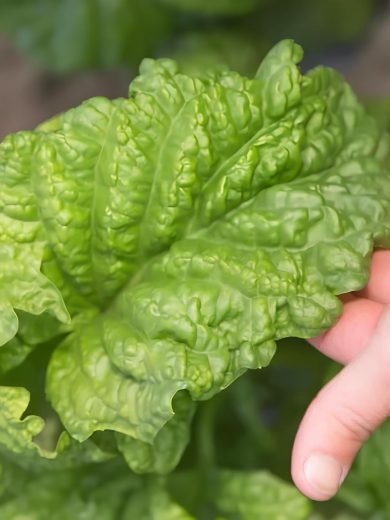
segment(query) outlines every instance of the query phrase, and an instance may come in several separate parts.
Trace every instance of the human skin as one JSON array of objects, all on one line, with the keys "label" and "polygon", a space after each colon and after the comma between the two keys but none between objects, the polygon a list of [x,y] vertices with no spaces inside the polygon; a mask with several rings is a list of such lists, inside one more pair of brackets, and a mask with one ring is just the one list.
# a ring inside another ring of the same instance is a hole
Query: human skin
[{"label": "human skin", "polygon": [[390,414],[390,250],[374,252],[369,283],[363,291],[347,295],[343,300],[344,304],[343,314],[333,328],[310,342],[322,353],[346,366],[318,394],[309,406],[299,427],[295,440],[292,456],[292,476],[295,483],[302,493],[314,500],[327,500],[334,496],[347,474],[355,456],[370,435]]}]

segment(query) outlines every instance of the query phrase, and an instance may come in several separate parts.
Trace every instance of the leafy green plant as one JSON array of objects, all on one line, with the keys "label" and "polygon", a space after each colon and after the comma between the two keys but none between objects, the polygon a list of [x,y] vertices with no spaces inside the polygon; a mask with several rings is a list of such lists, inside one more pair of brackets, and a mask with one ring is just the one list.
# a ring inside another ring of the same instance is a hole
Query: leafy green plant
[{"label": "leafy green plant", "polygon": [[[3,472],[0,518],[84,518],[110,518],[207,519],[308,518],[310,504],[291,486],[265,471],[225,462],[229,457],[216,454],[214,427],[219,396],[247,370],[267,366],[275,353],[276,341],[288,337],[312,337],[332,325],[342,310],[337,295],[362,288],[367,280],[372,248],[390,246],[390,141],[361,106],[347,84],[334,70],[318,67],[303,76],[298,67],[303,50],[289,39],[273,47],[252,80],[221,67],[194,77],[182,74],[174,60],[144,61],[126,99],[94,98],[30,131],[8,136],[0,146],[0,307],[0,364],[2,371],[0,393],[0,445]],[[240,406],[242,420],[256,440],[263,434],[262,421]],[[196,439],[195,455],[190,440],[192,432]]]}]

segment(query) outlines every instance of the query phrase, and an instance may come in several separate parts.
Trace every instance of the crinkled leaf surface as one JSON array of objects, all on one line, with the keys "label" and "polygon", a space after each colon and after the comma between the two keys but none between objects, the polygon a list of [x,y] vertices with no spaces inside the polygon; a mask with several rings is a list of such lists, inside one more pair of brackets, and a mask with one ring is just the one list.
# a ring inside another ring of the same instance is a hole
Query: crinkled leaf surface
[{"label": "crinkled leaf surface", "polygon": [[[0,147],[0,154],[12,154],[0,169],[0,188],[17,200],[2,206],[10,230],[22,229],[22,238],[6,234],[6,245],[27,256],[39,244],[40,271],[33,280],[53,295],[44,308],[65,321],[65,312],[56,299],[60,294],[73,320],[67,337],[55,351],[48,370],[47,393],[68,432],[80,442],[99,430],[115,430],[118,444],[130,466],[137,471],[168,471],[179,458],[187,441],[193,401],[208,399],[225,388],[248,369],[267,365],[275,351],[275,340],[289,336],[312,337],[332,325],[342,307],[335,295],[361,288],[366,283],[372,247],[389,245],[390,204],[389,143],[366,114],[347,85],[334,71],[319,67],[303,77],[297,66],[303,51],[291,41],[283,41],[271,51],[252,80],[222,69],[196,79],[180,73],[175,62],[144,60],[139,77],[131,85],[129,99],[94,98],[35,132],[12,136]],[[21,138],[31,143],[28,162],[23,162],[24,149],[15,145]],[[22,176],[21,188],[9,189],[11,175]],[[34,234],[26,240],[25,222],[33,223]],[[6,296],[2,306],[17,307],[19,303]],[[164,445],[170,455],[156,454]],[[30,288],[30,274],[21,273]]]},{"label": "crinkled leaf surface", "polygon": [[87,67],[111,67],[121,65],[137,65],[144,56],[154,52],[155,46],[165,38],[170,26],[168,13],[161,8],[158,1],[128,0],[68,0],[64,2],[60,0],[2,0],[0,7],[0,27],[15,43],[21,49],[28,52],[39,64],[58,72],[66,72]]},{"label": "crinkled leaf surface", "polygon": [[157,434],[154,439],[153,444],[145,443],[138,439],[120,433],[116,433],[117,447],[133,471],[137,473],[158,473],[163,474],[174,469],[179,462],[180,458],[190,439],[190,431],[189,427],[193,416],[194,407],[188,394],[184,393],[177,393],[174,399],[174,406],[175,416]]},{"label": "crinkled leaf surface", "polygon": [[29,416],[21,420],[20,417],[26,410],[29,400],[29,396],[28,391],[22,388],[4,387],[0,387],[0,401],[1,405],[0,422],[0,444],[3,451],[4,447],[8,452],[12,452],[15,455],[22,455],[21,460],[26,454],[34,459],[37,455],[41,454],[50,458],[50,454],[42,452],[32,440],[34,436],[40,433],[43,427],[43,420],[35,416]]},{"label": "crinkled leaf surface", "polygon": [[38,213],[30,183],[29,163],[35,143],[35,135],[27,133],[21,133],[10,137],[1,144],[0,159],[1,195],[0,202],[0,309],[0,347],[14,337],[19,327],[18,318],[15,309],[34,315],[40,315],[47,311],[64,323],[69,322],[69,315],[60,292],[56,286],[41,273],[45,242]]},{"label": "crinkled leaf surface", "polygon": [[94,466],[77,471],[62,470],[55,473],[21,473],[7,463],[1,469],[1,481],[5,484],[0,497],[0,517],[5,520],[41,520],[45,519],[58,520],[128,520],[126,516],[120,513],[122,509],[132,497],[134,492],[140,487],[140,483],[130,473],[124,474],[116,466],[106,465]]},{"label": "crinkled leaf surface", "polygon": [[0,446],[1,460],[6,460],[25,469],[35,471],[50,469],[54,471],[60,469],[64,470],[69,467],[76,467],[90,463],[103,461],[112,458],[111,454],[103,452],[93,443],[89,441],[82,446],[71,438],[65,431],[59,437],[55,451],[51,451],[41,448],[35,441],[36,437],[41,434],[45,426],[45,422],[41,417],[30,415],[24,417],[30,398],[29,392],[24,388],[0,386]]}]

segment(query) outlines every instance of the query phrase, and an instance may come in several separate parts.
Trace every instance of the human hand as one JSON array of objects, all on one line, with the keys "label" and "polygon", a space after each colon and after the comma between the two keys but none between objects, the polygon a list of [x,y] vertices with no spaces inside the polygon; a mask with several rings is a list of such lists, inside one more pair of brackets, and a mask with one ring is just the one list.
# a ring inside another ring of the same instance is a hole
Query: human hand
[{"label": "human hand", "polygon": [[301,423],[295,441],[292,457],[292,475],[295,483],[302,493],[315,500],[327,500],[335,494],[348,472],[355,456],[362,445],[370,435],[390,414],[390,251],[378,251],[373,256],[369,283],[363,291],[346,297],[342,316],[333,328],[318,338],[310,342],[327,356],[345,365],[341,372],[323,388],[309,406]]}]

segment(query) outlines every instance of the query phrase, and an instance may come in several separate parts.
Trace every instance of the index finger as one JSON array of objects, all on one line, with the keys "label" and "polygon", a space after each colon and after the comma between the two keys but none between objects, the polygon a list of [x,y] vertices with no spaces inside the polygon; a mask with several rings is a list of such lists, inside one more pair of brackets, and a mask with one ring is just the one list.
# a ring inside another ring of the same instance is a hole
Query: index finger
[{"label": "index finger", "polygon": [[347,364],[361,352],[367,345],[385,308],[385,305],[365,298],[352,296],[348,300],[344,302],[343,312],[336,324],[330,329],[317,338],[313,338],[308,341],[329,358],[343,364]]},{"label": "index finger", "polygon": [[361,291],[358,294],[363,297],[383,304],[390,304],[390,250],[377,250],[372,256],[369,281],[366,287]]}]

